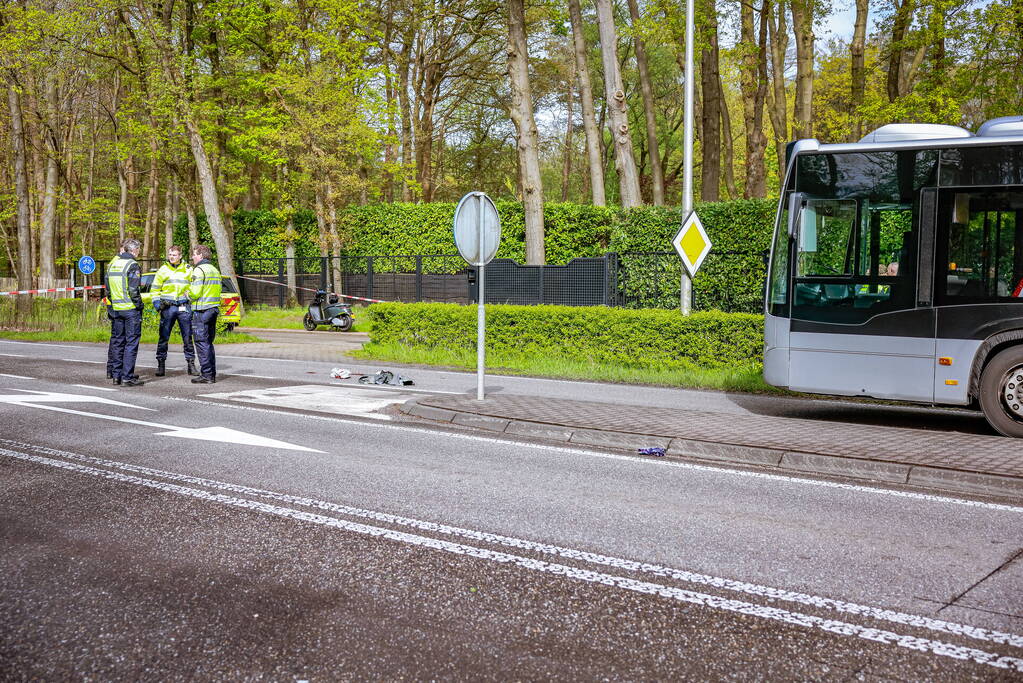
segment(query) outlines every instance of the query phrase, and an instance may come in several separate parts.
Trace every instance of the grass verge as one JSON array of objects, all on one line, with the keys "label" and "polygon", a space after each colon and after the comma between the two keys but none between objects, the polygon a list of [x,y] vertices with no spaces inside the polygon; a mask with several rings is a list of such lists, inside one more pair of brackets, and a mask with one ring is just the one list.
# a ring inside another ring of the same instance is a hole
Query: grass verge
[{"label": "grass verge", "polygon": [[[284,308],[260,306],[258,307],[246,307],[241,325],[245,327],[273,329],[304,329],[302,322],[308,307],[300,307]],[[372,326],[370,318],[364,306],[354,306],[353,313],[355,320],[352,331],[363,332],[369,332]],[[329,329],[324,326],[319,329]]]},{"label": "grass verge", "polygon": [[[85,302],[73,299],[48,299],[38,298],[34,300],[30,311],[17,311],[13,300],[0,301],[0,337],[14,340],[33,341],[70,341],[107,343],[110,337],[110,323],[107,319],[105,307],[96,302]],[[144,313],[141,343],[154,344],[158,342],[158,322],[155,312],[150,308]],[[216,344],[252,343],[266,341],[253,335],[239,332],[228,332],[219,326]],[[170,344],[180,346],[181,336],[176,329],[171,334]]]},{"label": "grass verge", "polygon": [[[761,366],[757,365],[737,369],[727,368],[714,369],[698,368],[658,370],[645,368],[632,368],[620,365],[605,365],[548,355],[542,356],[513,355],[499,352],[487,352],[487,373],[536,376],[566,379],[587,380],[759,393],[788,394],[763,382]],[[464,369],[474,369],[476,365],[476,351],[460,349],[411,347],[394,344],[370,343],[350,355],[362,360],[443,366]]]}]

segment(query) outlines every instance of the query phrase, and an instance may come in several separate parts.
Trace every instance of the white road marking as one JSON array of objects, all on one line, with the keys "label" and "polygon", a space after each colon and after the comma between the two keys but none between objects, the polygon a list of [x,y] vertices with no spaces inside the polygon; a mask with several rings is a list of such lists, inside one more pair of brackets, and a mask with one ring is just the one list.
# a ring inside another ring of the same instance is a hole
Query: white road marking
[{"label": "white road marking", "polygon": [[86,349],[91,347],[87,347],[41,342],[31,342],[8,340],[0,339],[0,343],[15,344],[39,346],[46,346],[63,348]]},{"label": "white road marking", "polygon": [[0,373],[0,376],[17,379],[30,380],[36,379],[35,378],[17,375],[14,374]]},{"label": "white road marking", "polygon": [[267,405],[343,415],[356,415],[381,420],[391,420],[390,416],[381,414],[376,411],[410,399],[412,395],[364,387],[350,387],[314,384],[207,394],[203,397],[231,401]]},{"label": "white road marking", "polygon": [[[345,520],[286,507],[226,495],[44,457],[0,449],[1,455],[101,478],[176,494],[236,508],[250,510],[293,520],[400,542],[407,544],[490,561],[533,571],[678,601],[714,609],[790,624],[839,636],[849,636],[915,651],[983,664],[1002,669],[1023,672],[1023,659],[941,641],[861,625],[685,589],[541,560],[483,548]],[[974,629],[968,626],[955,624],[957,634]]]},{"label": "white road marking", "polygon": [[100,361],[81,359],[69,359],[65,358],[59,360],[70,362],[75,362],[95,364],[102,364],[106,361]]},{"label": "white road marking", "polygon": [[22,358],[26,357],[26,356],[22,354],[18,354],[0,353],[0,356],[11,357],[15,357]]},{"label": "white road marking", "polygon": [[71,386],[81,387],[88,389],[104,391],[118,391],[112,388],[106,387],[101,387],[89,385],[81,384],[75,384]]},{"label": "white road marking", "polygon": [[0,443],[46,455],[65,458],[148,476],[154,476],[180,482],[334,512],[390,524],[405,526],[423,531],[461,537],[595,564],[698,584],[758,597],[763,597],[882,620],[975,639],[1023,647],[1023,636],[961,624],[782,589],[677,569],[491,533],[452,526],[318,500],[145,467],[0,438]]},{"label": "white road marking", "polygon": [[260,375],[243,373],[218,373],[220,374],[233,376],[244,377],[260,378],[267,379],[285,379],[269,376]]},{"label": "white road marking", "polygon": [[148,410],[155,410],[95,396],[38,392],[28,395],[0,395],[0,403],[5,403],[107,420],[141,425],[161,429],[155,435],[215,441],[233,444],[242,444],[280,449],[322,453],[322,451],[218,426],[195,428],[179,427],[118,416],[92,413],[49,405],[44,402],[95,402]]},{"label": "white road marking", "polygon": [[[924,501],[1001,511],[1023,513],[1023,507],[930,494],[852,484],[732,468],[725,465],[708,465],[610,453],[577,448],[557,446],[484,436],[463,432],[441,431],[391,422],[386,425],[379,423],[381,428],[433,435],[441,434],[449,438],[515,446],[523,453],[529,450],[553,452],[622,461],[643,466],[666,467],[705,472],[734,474],[741,477],[874,494]],[[224,408],[262,412],[281,416],[280,412],[265,408],[162,395],[162,399],[219,406]],[[322,420],[371,427],[370,423],[339,417],[288,412],[288,416],[316,420]]]}]

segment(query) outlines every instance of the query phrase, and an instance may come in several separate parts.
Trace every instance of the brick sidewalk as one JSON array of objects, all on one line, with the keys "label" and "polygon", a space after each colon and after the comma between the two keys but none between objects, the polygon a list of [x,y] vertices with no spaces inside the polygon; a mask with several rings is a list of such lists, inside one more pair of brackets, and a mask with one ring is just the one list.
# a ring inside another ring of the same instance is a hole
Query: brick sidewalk
[{"label": "brick sidewalk", "polygon": [[479,402],[463,396],[433,396],[416,399],[403,408],[407,413],[421,417],[508,433],[582,444],[631,449],[654,446],[665,447],[670,454],[754,464],[1004,496],[1023,499],[1023,442],[1011,438],[814,420],[664,409],[539,397],[498,395]]}]

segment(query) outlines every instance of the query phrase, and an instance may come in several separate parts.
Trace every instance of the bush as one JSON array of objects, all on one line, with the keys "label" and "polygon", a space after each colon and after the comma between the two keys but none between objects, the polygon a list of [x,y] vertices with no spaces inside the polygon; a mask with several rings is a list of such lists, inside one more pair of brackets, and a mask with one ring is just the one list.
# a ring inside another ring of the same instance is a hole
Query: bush
[{"label": "bush", "polygon": [[[487,350],[517,354],[543,354],[602,364],[651,369],[753,367],[762,363],[763,317],[755,314],[728,314],[717,311],[695,313],[687,317],[676,311],[611,309],[603,307],[525,306],[491,305],[487,307]],[[476,344],[476,307],[451,304],[389,304],[373,304],[368,310],[374,322],[369,340],[376,344],[474,349]]]}]

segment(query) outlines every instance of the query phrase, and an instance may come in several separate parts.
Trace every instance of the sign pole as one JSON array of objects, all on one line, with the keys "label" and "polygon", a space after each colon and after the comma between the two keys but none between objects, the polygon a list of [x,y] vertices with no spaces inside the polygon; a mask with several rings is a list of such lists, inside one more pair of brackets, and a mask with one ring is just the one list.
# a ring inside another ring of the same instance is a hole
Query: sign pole
[{"label": "sign pole", "polygon": [[[684,165],[682,214],[687,217],[692,210],[693,198],[693,131],[694,65],[693,49],[694,35],[694,0],[687,0],[686,11],[684,117]],[[680,308],[683,315],[690,315],[692,302],[692,281],[683,266],[680,285]]]},{"label": "sign pole", "polygon": [[[485,303],[484,305],[485,267],[482,263],[478,268],[478,304],[477,357],[477,400],[484,401],[485,351]],[[484,204],[482,195],[477,194],[478,208],[478,246],[481,263],[484,252]]]}]

